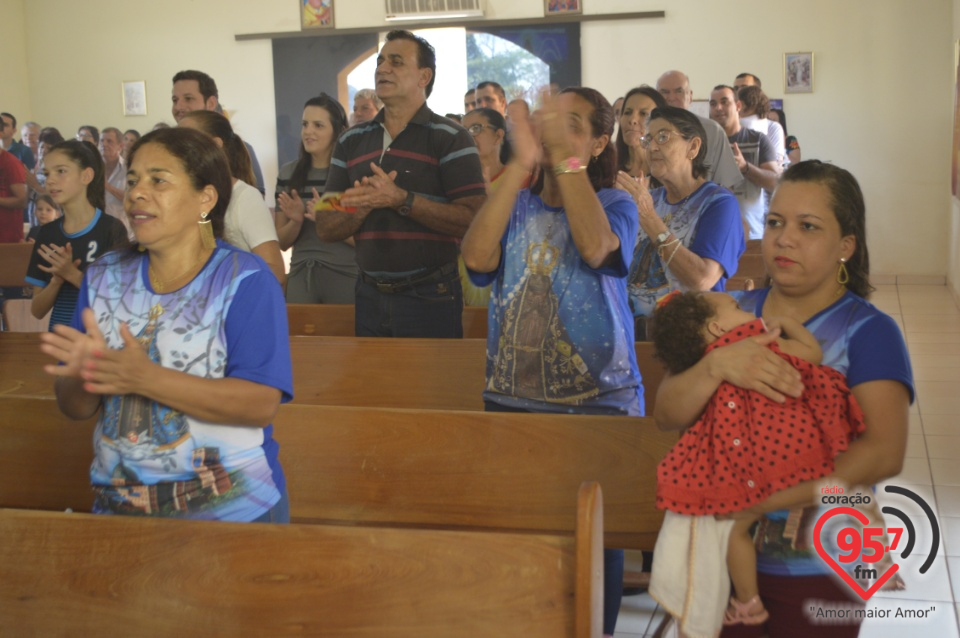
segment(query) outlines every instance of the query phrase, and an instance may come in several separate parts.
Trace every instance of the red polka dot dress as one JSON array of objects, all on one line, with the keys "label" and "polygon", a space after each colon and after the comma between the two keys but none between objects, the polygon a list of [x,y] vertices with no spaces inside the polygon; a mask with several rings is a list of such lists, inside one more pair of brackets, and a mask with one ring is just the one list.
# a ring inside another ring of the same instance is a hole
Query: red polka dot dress
[{"label": "red polka dot dress", "polygon": [[[849,442],[864,430],[863,414],[842,374],[827,366],[818,366],[784,353],[774,342],[769,347],[801,372],[805,391],[800,398],[788,397],[783,405],[754,392],[724,382],[716,391],[699,420],[681,436],[677,444],[658,466],[657,508],[685,515],[711,515],[740,511],[763,501],[773,493],[805,481],[820,478],[833,472],[835,455],[847,449]],[[706,351],[766,332],[761,318],[738,327],[711,344]]]}]

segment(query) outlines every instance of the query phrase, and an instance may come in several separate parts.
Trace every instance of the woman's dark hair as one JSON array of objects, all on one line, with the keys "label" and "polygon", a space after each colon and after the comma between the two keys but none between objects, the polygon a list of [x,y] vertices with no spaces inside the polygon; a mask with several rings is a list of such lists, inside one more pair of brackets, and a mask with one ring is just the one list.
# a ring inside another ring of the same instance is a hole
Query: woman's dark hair
[{"label": "woman's dark hair", "polygon": [[654,311],[650,337],[655,349],[655,357],[663,363],[672,374],[678,374],[691,367],[703,357],[708,343],[703,330],[710,319],[716,315],[716,311],[701,292],[685,292],[674,296]]},{"label": "woman's dark hair", "polygon": [[680,132],[684,139],[690,140],[697,136],[701,141],[700,149],[692,161],[692,174],[695,179],[707,175],[708,167],[706,162],[707,150],[707,141],[705,129],[697,116],[686,109],[668,106],[658,108],[651,112],[650,117],[651,122],[656,119],[664,119],[675,127]]},{"label": "woman's dark hair", "polygon": [[770,102],[768,98],[759,86],[751,85],[739,87],[736,97],[742,104],[742,112],[755,115],[760,119],[765,119],[770,109]]},{"label": "woman's dark hair", "polygon": [[787,182],[819,184],[828,190],[834,215],[839,224],[842,237],[852,235],[856,244],[854,252],[845,265],[849,274],[849,281],[846,285],[849,290],[861,297],[867,298],[874,289],[869,282],[869,256],[866,239],[865,222],[865,201],[860,187],[854,176],[848,171],[832,164],[823,163],[818,160],[808,160],[791,165],[780,177],[780,185]]},{"label": "woman's dark hair", "polygon": [[93,170],[94,174],[93,180],[86,186],[86,196],[89,203],[95,208],[105,212],[105,166],[99,151],[95,145],[87,141],[67,140],[53,146],[47,152],[47,156],[54,151],[62,153],[79,166],[81,170],[89,168]]},{"label": "woman's dark hair", "polygon": [[239,135],[235,134],[229,121],[225,116],[214,111],[198,110],[186,113],[181,120],[189,118],[197,123],[203,132],[210,136],[221,140],[229,165],[232,176],[250,185],[257,185],[249,154],[243,141]]},{"label": "woman's dark hair", "polygon": [[498,130],[504,131],[504,136],[501,145],[499,159],[504,165],[508,163],[512,155],[512,151],[506,134],[507,130],[506,121],[503,115],[498,111],[494,109],[485,107],[481,107],[471,111],[464,115],[477,114],[483,117],[487,122],[491,126]]},{"label": "woman's dark hair", "polygon": [[[311,98],[304,104],[304,109],[311,106],[322,108],[328,113],[333,131],[333,140],[337,140],[348,126],[347,116],[343,107],[337,100],[322,92],[319,96]],[[290,179],[291,190],[295,190],[302,195],[306,184],[308,175],[312,165],[312,156],[306,151],[301,138],[298,160]]]},{"label": "woman's dark hair", "polygon": [[87,130],[93,138],[94,145],[99,144],[100,138],[100,132],[98,128],[91,125],[83,125],[78,128],[78,133],[83,130]]},{"label": "woman's dark hair", "polygon": [[123,132],[124,137],[128,134],[133,134],[137,140],[138,139],[142,136],[141,135],[137,130],[133,129],[129,129]]},{"label": "woman's dark hair", "polygon": [[44,127],[41,131],[38,138],[38,142],[47,144],[50,147],[64,142],[64,138],[58,129],[54,127]]},{"label": "woman's dark hair", "polygon": [[[656,108],[660,108],[666,106],[666,101],[662,94],[654,88],[647,85],[643,85],[632,89],[624,96],[624,108],[631,97],[638,94],[643,94],[652,100],[655,104]],[[618,161],[618,170],[627,171],[627,163],[630,159],[629,155],[629,151],[623,139],[622,127],[618,132],[615,145]]]},{"label": "woman's dark hair", "polygon": [[786,119],[784,111],[781,109],[770,109],[770,112],[776,113],[780,124],[783,129],[785,138],[788,136]]},{"label": "woman's dark hair", "polygon": [[[560,94],[573,93],[590,103],[593,108],[589,117],[591,136],[596,137],[607,135],[612,139],[615,117],[613,108],[604,96],[594,89],[586,87],[569,87],[562,90]],[[599,156],[591,159],[587,167],[587,174],[595,192],[603,188],[611,188],[616,184],[617,166],[616,150],[613,143],[608,143]],[[544,176],[544,172],[540,171],[536,183],[531,186],[531,191],[536,194],[542,192]]]},{"label": "woman's dark hair", "polygon": [[224,218],[232,193],[232,182],[230,169],[226,155],[210,136],[194,129],[184,128],[167,128],[156,130],[146,134],[135,143],[130,152],[128,168],[133,165],[137,152],[145,145],[156,144],[162,147],[179,161],[190,178],[192,187],[198,192],[210,184],[214,187],[218,195],[217,201],[209,216],[216,237],[222,237],[224,225]]}]

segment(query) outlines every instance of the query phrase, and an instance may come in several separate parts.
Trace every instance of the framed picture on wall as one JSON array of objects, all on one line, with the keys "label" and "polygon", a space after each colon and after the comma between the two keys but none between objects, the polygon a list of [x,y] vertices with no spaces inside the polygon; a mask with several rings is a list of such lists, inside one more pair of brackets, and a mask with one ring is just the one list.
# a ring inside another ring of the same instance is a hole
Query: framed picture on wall
[{"label": "framed picture on wall", "polygon": [[544,0],[545,16],[555,15],[576,14],[582,14],[582,4],[583,0]]},{"label": "framed picture on wall", "polygon": [[298,0],[300,6],[301,26],[302,30],[313,29],[323,29],[334,28],[334,0]]},{"label": "framed picture on wall", "polygon": [[143,116],[147,115],[147,107],[145,91],[145,81],[122,81],[122,104],[124,116]]},{"label": "framed picture on wall", "polygon": [[810,52],[784,53],[784,93],[812,93],[814,80],[814,54]]}]

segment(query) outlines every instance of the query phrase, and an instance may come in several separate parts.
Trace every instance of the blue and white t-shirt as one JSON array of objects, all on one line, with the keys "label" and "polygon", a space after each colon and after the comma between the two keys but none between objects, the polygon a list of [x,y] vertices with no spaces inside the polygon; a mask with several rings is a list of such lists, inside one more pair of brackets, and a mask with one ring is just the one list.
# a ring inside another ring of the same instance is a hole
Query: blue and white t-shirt
[{"label": "blue and white t-shirt", "polygon": [[[152,360],[167,368],[209,379],[237,378],[280,389],[283,403],[292,399],[292,373],[286,312],[281,289],[262,259],[218,241],[216,250],[193,281],[179,290],[163,294],[156,293],[149,282],[147,253],[111,252],[90,266],[84,277],[73,325],[83,331],[79,313],[90,306],[109,348],[123,348],[120,324],[125,322]],[[286,487],[271,429],[208,423],[139,395],[105,395],[94,438],[95,457],[91,469],[97,512],[239,521],[255,520],[277,503]]]},{"label": "blue and white t-shirt", "polygon": [[[907,349],[902,335],[894,320],[860,297],[848,291],[832,305],[813,316],[804,325],[816,337],[823,351],[822,363],[844,374],[851,389],[862,383],[881,380],[899,381],[908,389],[912,403],[914,397],[913,378]],[[828,508],[811,507],[803,510],[803,515],[791,518],[789,510],[780,510],[766,514],[762,522],[763,547],[758,553],[758,570],[766,574],[800,576],[825,574],[830,571],[823,560],[814,552],[811,542],[813,525]],[[745,310],[761,317],[769,288],[759,290],[731,292]]]},{"label": "blue and white t-shirt", "polygon": [[493,283],[489,312],[485,400],[505,406],[540,412],[643,414],[643,393],[635,353],[633,319],[627,301],[625,281],[638,231],[638,215],[635,203],[624,191],[604,188],[596,193],[621,244],[614,263],[595,271],[584,262],[576,248],[564,209],[548,207],[539,197],[524,189],[519,193],[506,231],[501,241],[501,261],[497,270],[489,273],[470,273],[471,280],[480,287]]},{"label": "blue and white t-shirt", "polygon": [[[655,209],[672,234],[683,246],[702,258],[716,261],[723,269],[723,274],[711,290],[724,292],[726,280],[736,272],[740,257],[746,248],[739,207],[736,198],[726,189],[708,180],[688,197],[673,205],[666,200],[666,190],[661,187],[650,192]],[[633,313],[638,316],[651,316],[659,299],[676,290],[686,291],[685,287],[671,270],[664,266],[663,260],[653,241],[644,232],[637,241],[629,278],[628,290]],[[663,256],[668,258],[675,247],[665,247]]]}]

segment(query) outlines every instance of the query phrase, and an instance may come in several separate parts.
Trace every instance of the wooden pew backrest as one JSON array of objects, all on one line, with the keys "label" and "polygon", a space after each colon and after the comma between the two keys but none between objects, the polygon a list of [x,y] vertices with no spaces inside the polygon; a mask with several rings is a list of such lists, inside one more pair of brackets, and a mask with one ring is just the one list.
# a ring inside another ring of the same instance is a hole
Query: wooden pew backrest
[{"label": "wooden pew backrest", "polygon": [[226,635],[434,636],[600,636],[602,569],[598,529],[602,528],[602,500],[595,483],[579,492],[581,515],[576,536],[331,526],[240,524],[0,509],[0,633],[12,635],[127,635],[131,636]]},{"label": "wooden pew backrest", "polygon": [[7,287],[26,286],[25,278],[33,248],[33,244],[27,243],[0,243],[0,286]]},{"label": "wooden pew backrest", "polygon": [[[447,340],[415,339],[385,339],[342,337],[292,337],[291,341],[295,404],[401,408],[428,410],[482,410],[486,359],[485,341],[480,339]],[[0,396],[37,397],[53,398],[53,382],[42,370],[49,358],[39,351],[39,337],[32,334],[0,333]],[[647,415],[653,412],[656,392],[665,372],[662,364],[653,358],[652,343],[636,342],[635,347],[643,383]]]},{"label": "wooden pew backrest", "polygon": [[[661,432],[649,418],[569,416],[283,405],[274,423],[295,522],[431,527],[449,529],[506,529],[551,533],[573,531],[575,520],[569,496],[585,480],[597,480],[605,492],[605,542],[609,548],[652,549],[663,515],[655,509],[656,465],[677,440],[677,434]],[[89,482],[94,420],[74,422],[61,415],[54,401],[10,398],[0,400],[5,415],[0,430],[0,507],[59,510],[89,511],[93,501]]]},{"label": "wooden pew backrest", "polygon": [[[290,336],[320,336],[351,337],[355,336],[355,306],[336,304],[286,304]],[[463,312],[463,324],[464,338],[486,339],[487,334],[488,318],[487,307],[465,306]]]}]

